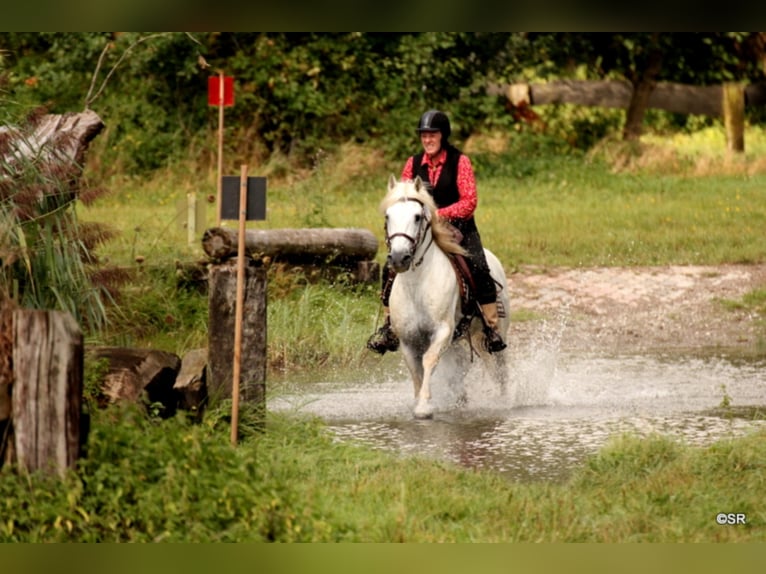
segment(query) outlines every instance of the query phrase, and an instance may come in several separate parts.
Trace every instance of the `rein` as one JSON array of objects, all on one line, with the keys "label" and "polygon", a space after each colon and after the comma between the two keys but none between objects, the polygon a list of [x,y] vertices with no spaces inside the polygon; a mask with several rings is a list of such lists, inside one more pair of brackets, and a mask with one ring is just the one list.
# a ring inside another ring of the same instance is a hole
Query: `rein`
[{"label": "rein", "polygon": [[[413,198],[403,198],[399,201],[412,201],[420,204],[422,208],[423,218],[427,225],[419,225],[417,235],[413,237],[405,233],[396,233],[389,235],[386,222],[384,224],[385,238],[385,242],[390,252],[391,240],[396,237],[402,237],[408,240],[413,246],[413,254],[422,243],[423,239],[424,231],[431,226],[431,221],[426,215],[426,208],[422,202]],[[432,233],[428,244],[424,250],[420,258],[413,264],[413,269],[421,265],[428,250],[433,243],[434,239]]]}]

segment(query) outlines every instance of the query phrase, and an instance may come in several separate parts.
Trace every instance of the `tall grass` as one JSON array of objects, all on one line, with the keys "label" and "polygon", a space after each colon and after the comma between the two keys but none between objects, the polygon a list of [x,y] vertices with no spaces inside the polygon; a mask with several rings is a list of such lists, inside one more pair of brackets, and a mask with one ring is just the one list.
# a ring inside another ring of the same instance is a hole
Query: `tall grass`
[{"label": "tall grass", "polygon": [[369,353],[362,343],[374,329],[379,310],[377,299],[377,289],[349,285],[341,283],[331,284],[322,283],[312,284],[307,283],[281,298],[270,296],[267,306],[269,335],[268,348],[268,363],[275,371],[294,370],[296,366],[303,365],[316,369],[329,370],[359,365]]}]

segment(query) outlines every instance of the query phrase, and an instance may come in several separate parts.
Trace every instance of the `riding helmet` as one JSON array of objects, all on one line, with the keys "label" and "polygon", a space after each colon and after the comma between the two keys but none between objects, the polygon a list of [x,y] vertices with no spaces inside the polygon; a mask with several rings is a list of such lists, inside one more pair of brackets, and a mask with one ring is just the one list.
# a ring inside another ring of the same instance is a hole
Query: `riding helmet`
[{"label": "riding helmet", "polygon": [[443,140],[447,140],[451,133],[451,129],[450,122],[446,114],[438,110],[428,110],[421,117],[416,130],[418,133],[425,132],[432,132],[437,131],[441,132]]}]

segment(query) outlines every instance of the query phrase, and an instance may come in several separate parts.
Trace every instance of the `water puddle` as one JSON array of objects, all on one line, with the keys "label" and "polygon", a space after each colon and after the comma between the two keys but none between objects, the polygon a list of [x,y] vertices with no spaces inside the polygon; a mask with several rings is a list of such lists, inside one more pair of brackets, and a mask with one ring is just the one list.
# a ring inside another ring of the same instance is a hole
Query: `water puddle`
[{"label": "water puddle", "polygon": [[[517,481],[558,481],[566,479],[585,458],[600,449],[610,438],[625,432],[641,436],[656,434],[672,437],[689,444],[702,445],[747,433],[766,424],[743,417],[722,418],[709,411],[726,403],[733,407],[766,405],[766,361],[722,356],[657,355],[647,356],[567,356],[543,344],[530,349],[508,351],[508,391],[502,396],[481,364],[472,364],[462,383],[448,364],[439,370],[441,384],[432,386],[437,412],[433,420],[421,421],[412,419],[413,393],[407,372],[397,358],[390,359],[392,369],[386,374],[356,374],[341,382],[284,383],[269,401],[269,409],[309,413],[323,418],[338,441],[352,441],[406,456],[415,455],[449,461],[470,468],[491,469]],[[466,404],[457,405],[464,390],[467,397]]]}]

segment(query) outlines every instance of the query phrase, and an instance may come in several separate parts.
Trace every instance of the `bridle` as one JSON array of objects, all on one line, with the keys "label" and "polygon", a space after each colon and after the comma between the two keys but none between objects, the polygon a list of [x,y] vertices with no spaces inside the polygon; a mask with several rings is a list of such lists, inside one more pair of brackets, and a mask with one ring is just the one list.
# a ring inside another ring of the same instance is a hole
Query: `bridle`
[{"label": "bridle", "polygon": [[[400,232],[388,235],[387,221],[384,222],[385,240],[386,245],[389,251],[391,247],[391,240],[397,237],[402,237],[409,241],[412,245],[412,255],[414,255],[418,248],[422,243],[424,238],[425,232],[431,225],[431,219],[425,205],[419,199],[405,197],[399,200],[403,202],[412,201],[421,205],[421,212],[422,218],[417,233],[414,237],[406,233]],[[433,242],[433,234],[431,234],[429,243],[423,251],[421,257],[411,267],[416,268],[423,262],[425,255]]]}]

